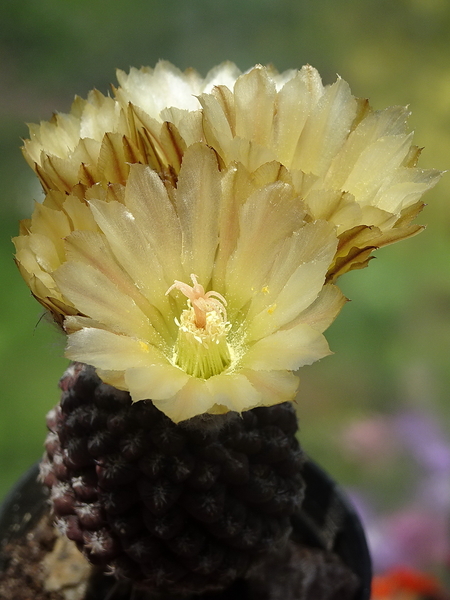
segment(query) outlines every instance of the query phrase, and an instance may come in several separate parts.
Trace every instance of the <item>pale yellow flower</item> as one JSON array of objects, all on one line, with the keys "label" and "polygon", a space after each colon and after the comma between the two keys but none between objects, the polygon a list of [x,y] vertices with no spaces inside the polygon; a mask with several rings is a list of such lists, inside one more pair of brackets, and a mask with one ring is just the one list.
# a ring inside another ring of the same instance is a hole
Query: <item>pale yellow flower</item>
[{"label": "pale yellow flower", "polygon": [[329,277],[333,279],[352,268],[364,267],[374,249],[415,234],[423,228],[410,223],[422,208],[421,196],[439,180],[440,172],[418,169],[416,165],[420,152],[412,143],[412,136],[406,129],[408,110],[401,106],[373,112],[367,101],[353,97],[347,83],[340,78],[332,85],[324,86],[318,73],[314,68],[307,66],[298,71],[288,73],[283,84],[264,67],[256,67],[238,78],[232,90],[222,85],[199,97],[203,110],[203,128],[205,139],[218,153],[226,165],[239,160],[252,172],[274,162],[282,165],[289,173],[280,172],[280,178],[288,178],[303,201],[312,219],[325,219],[335,225],[340,241],[336,257],[330,268]]},{"label": "pale yellow flower", "polygon": [[353,97],[347,84],[339,77],[334,84],[324,86],[317,71],[309,66],[279,74],[272,68],[257,66],[243,75],[233,63],[225,63],[214,69],[203,79],[193,69],[183,73],[167,62],[161,62],[154,68],[131,69],[129,74],[118,71],[119,88],[114,89],[115,100],[92,91],[86,100],[76,99],[70,114],[57,114],[50,123],[30,127],[31,139],[25,142],[24,154],[38,174],[46,191],[54,189],[83,197],[87,188],[98,182],[125,184],[131,163],[147,164],[175,185],[183,154],[188,146],[199,141],[205,142],[217,152],[223,166],[241,162],[250,172],[271,171],[270,178],[291,183],[302,200],[311,220],[325,219],[336,226],[340,244],[328,272],[328,279],[333,280],[350,269],[365,267],[374,249],[418,233],[423,227],[410,223],[423,207],[421,196],[436,183],[440,174],[436,171],[419,169],[416,165],[420,152],[406,128],[408,110],[401,106],[373,112],[367,101]]},{"label": "pale yellow flower", "polygon": [[[27,233],[17,239],[17,259],[23,271],[29,268],[33,280],[39,276],[53,293],[52,299],[40,298],[51,309],[54,302],[66,312],[64,326],[68,336],[67,357],[94,365],[105,382],[130,391],[133,401],[151,398],[156,406],[176,422],[207,412],[239,411],[294,399],[298,381],[291,372],[330,353],[322,333],[339,311],[345,299],[333,285],[324,286],[325,275],[335,253],[337,240],[333,226],[325,221],[305,222],[305,212],[292,186],[279,182],[255,185],[252,177],[242,165],[220,171],[214,151],[199,142],[185,151],[176,189],[163,184],[159,176],[146,165],[132,165],[125,186],[91,187],[85,204],[70,195],[57,209],[38,205]],[[68,210],[78,201],[79,216],[77,227]],[[35,252],[36,264],[25,262]]]},{"label": "pale yellow flower", "polygon": [[409,224],[422,207],[420,196],[436,182],[439,173],[415,168],[419,152],[405,131],[406,109],[394,108],[374,113],[365,101],[355,99],[342,79],[325,87],[313,67],[281,73],[259,66],[242,75],[232,63],[223,63],[203,79],[194,71],[181,72],[165,61],[154,68],[118,72],[119,85],[112,98],[91,91],[87,100],[76,99],[70,114],[58,114],[50,122],[30,127],[31,139],[25,142],[24,153],[43,184],[47,197],[21,225],[20,236],[15,239],[17,265],[33,293],[68,333],[67,357],[95,366],[103,380],[129,392],[135,401],[149,398],[176,423],[199,414],[243,410],[293,399],[298,385],[293,371],[330,353],[323,334],[346,300],[332,282],[343,272],[366,265],[373,249],[416,233],[421,227]]},{"label": "pale yellow flower", "polygon": [[155,68],[132,69],[128,75],[121,71],[117,72],[120,87],[114,90],[117,99],[107,97],[96,90],[90,92],[87,99],[76,98],[69,114],[56,113],[51,121],[29,126],[30,139],[25,141],[23,150],[25,158],[38,175],[45,191],[55,190],[82,195],[87,187],[99,182],[105,185],[112,183],[125,183],[129,170],[129,165],[137,162],[149,165],[167,178],[171,178],[179,169],[186,142],[180,135],[174,121],[183,130],[191,142],[199,141],[201,134],[200,102],[195,97],[219,84],[232,85],[241,72],[231,63],[225,63],[210,71],[204,80],[192,69],[182,72],[166,61],[160,61]]}]

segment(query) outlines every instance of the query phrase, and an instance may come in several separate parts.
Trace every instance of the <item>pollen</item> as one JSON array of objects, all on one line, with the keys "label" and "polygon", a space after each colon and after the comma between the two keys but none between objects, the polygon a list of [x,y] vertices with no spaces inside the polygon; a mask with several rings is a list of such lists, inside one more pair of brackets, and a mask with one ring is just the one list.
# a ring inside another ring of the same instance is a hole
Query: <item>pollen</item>
[{"label": "pollen", "polygon": [[269,307],[267,311],[269,314],[273,314],[277,307],[276,303],[273,304]]}]

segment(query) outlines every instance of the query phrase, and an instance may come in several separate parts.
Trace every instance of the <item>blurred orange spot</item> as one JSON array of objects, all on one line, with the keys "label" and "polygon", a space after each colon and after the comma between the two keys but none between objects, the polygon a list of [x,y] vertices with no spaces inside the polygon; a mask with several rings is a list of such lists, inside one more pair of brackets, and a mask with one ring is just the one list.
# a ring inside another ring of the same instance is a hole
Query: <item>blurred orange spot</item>
[{"label": "blurred orange spot", "polygon": [[423,597],[432,598],[443,598],[443,591],[438,581],[433,577],[429,575],[403,567],[399,567],[391,570],[383,575],[375,576],[372,583],[372,589],[371,600],[415,600]]}]

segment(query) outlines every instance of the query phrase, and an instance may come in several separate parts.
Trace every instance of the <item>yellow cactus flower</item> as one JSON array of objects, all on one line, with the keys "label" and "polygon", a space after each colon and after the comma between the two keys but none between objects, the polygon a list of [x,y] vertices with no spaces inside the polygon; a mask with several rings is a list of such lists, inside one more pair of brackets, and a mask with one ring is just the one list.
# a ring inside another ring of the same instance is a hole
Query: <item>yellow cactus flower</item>
[{"label": "yellow cactus flower", "polygon": [[116,98],[107,97],[96,90],[91,91],[86,100],[76,97],[69,114],[56,113],[51,121],[29,126],[30,139],[25,141],[23,149],[26,160],[39,176],[45,191],[58,190],[69,193],[83,194],[86,188],[97,183],[125,183],[129,170],[129,165],[133,163],[147,164],[169,179],[179,170],[181,157],[187,143],[178,132],[177,126],[181,128],[188,138],[192,129],[191,141],[199,141],[201,127],[200,104],[195,97],[219,84],[232,85],[240,73],[233,63],[225,63],[215,68],[203,80],[192,68],[184,73],[166,61],[160,61],[155,68],[132,69],[128,75],[121,71],[116,72],[121,86],[114,90]]},{"label": "yellow cactus flower", "polygon": [[412,134],[406,132],[407,108],[395,107],[373,112],[367,101],[352,97],[348,84],[339,77],[334,84],[324,86],[317,71],[309,66],[285,74],[281,81],[267,68],[257,66],[238,78],[232,90],[223,85],[217,86],[209,93],[204,93],[199,97],[203,110],[203,129],[207,143],[213,147],[226,165],[239,160],[252,172],[276,162],[289,172],[280,170],[280,178],[289,178],[305,205],[311,219],[325,219],[335,225],[340,241],[335,259],[327,276],[332,280],[350,269],[366,266],[371,253],[374,249],[418,233],[423,228],[410,222],[424,206],[419,198],[439,180],[440,173],[433,170],[421,170],[415,167],[421,150],[412,145]]},{"label": "yellow cactus flower", "polygon": [[330,353],[323,332],[336,316],[346,299],[332,283],[344,271],[366,265],[372,249],[416,233],[420,228],[409,223],[421,207],[420,196],[435,183],[439,174],[414,167],[418,154],[405,130],[405,109],[372,112],[366,102],[354,98],[342,80],[325,87],[312,67],[281,73],[258,66],[242,75],[232,63],[223,63],[203,79],[194,71],[181,72],[163,61],[154,68],[119,72],[113,99],[92,91],[86,100],[76,99],[70,114],[58,114],[50,122],[30,127],[31,139],[25,142],[24,154],[40,178],[47,196],[42,204],[37,204],[32,218],[21,223],[20,235],[15,239],[17,265],[33,293],[68,333],[67,357],[93,365],[103,381],[129,391],[134,401],[149,399],[176,423],[203,413],[233,412],[294,399],[298,383],[293,371]]},{"label": "yellow cactus flower", "polygon": [[[91,187],[85,203],[70,195],[57,209],[38,205],[27,231],[16,240],[17,260],[36,297],[42,292],[32,283],[39,280],[53,295],[39,299],[62,320],[68,336],[67,357],[96,366],[102,380],[129,391],[134,401],[149,398],[176,423],[202,413],[234,411],[291,400],[295,395],[298,380],[291,372],[330,353],[322,332],[338,313],[345,299],[335,286],[323,284],[338,243],[333,226],[322,220],[308,223],[292,185],[280,182],[257,186],[243,165],[220,170],[214,150],[199,142],[186,149],[175,189],[166,183],[148,165],[132,165],[125,185],[115,184],[105,189],[100,185]],[[77,214],[68,213],[78,201]]]},{"label": "yellow cactus flower", "polygon": [[217,152],[223,167],[239,161],[251,172],[291,183],[304,204],[311,220],[324,219],[336,226],[340,243],[327,275],[331,282],[348,270],[366,266],[374,249],[418,233],[423,227],[410,223],[423,207],[421,196],[436,183],[440,175],[437,171],[420,169],[416,166],[420,153],[406,129],[408,110],[402,106],[374,112],[366,101],[353,97],[348,86],[340,77],[334,84],[324,86],[317,71],[309,66],[279,74],[272,68],[257,66],[243,75],[231,62],[212,69],[204,80],[193,69],[183,73],[169,63],[162,61],[154,68],[131,69],[129,74],[118,71],[119,88],[114,88],[114,100],[93,90],[86,100],[76,99],[70,114],[56,114],[50,123],[30,126],[31,139],[25,142],[24,154],[39,176],[46,191],[57,190],[83,197],[87,188],[99,182],[104,186],[113,183],[125,184],[131,163],[148,164],[174,186],[186,147],[197,142],[205,142]]}]

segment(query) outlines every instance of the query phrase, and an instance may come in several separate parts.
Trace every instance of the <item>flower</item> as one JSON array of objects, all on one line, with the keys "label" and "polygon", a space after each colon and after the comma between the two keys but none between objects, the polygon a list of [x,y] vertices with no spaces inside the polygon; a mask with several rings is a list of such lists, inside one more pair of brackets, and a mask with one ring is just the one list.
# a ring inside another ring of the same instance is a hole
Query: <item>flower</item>
[{"label": "flower", "polygon": [[[137,163],[147,164],[169,179],[179,170],[181,157],[186,145],[201,139],[201,123],[200,104],[195,97],[219,84],[233,85],[240,72],[233,63],[225,63],[212,70],[204,80],[192,69],[183,73],[166,61],[160,61],[155,68],[132,69],[128,75],[121,71],[116,72],[121,86],[114,90],[116,99],[105,96],[96,90],[90,92],[86,100],[76,97],[69,114],[55,113],[51,121],[29,126],[30,139],[25,140],[23,149],[25,158],[38,175],[45,191],[54,190],[82,195],[86,188],[99,182],[105,186],[111,183],[125,183],[129,170],[129,164]],[[182,139],[179,129],[185,135]]]},{"label": "flower", "polygon": [[[157,174],[146,165],[133,164],[125,186],[92,187],[88,195],[88,205],[79,202],[81,213],[90,212],[84,226],[71,227],[69,208],[76,198],[69,196],[59,210],[39,206],[28,234],[15,243],[27,246],[16,258],[25,269],[25,254],[35,251],[41,262],[56,267],[44,272],[51,281],[46,288],[57,293],[41,300],[52,310],[53,305],[64,312],[64,327],[69,336],[66,356],[95,366],[103,380],[130,392],[134,401],[151,398],[156,406],[176,422],[207,412],[240,411],[263,404],[273,404],[294,398],[298,380],[289,372],[330,353],[322,333],[345,301],[335,286],[324,286],[324,278],[337,244],[334,228],[325,221],[306,222],[292,187],[279,181],[256,188],[243,166],[220,171],[213,151],[201,142],[186,149],[176,188],[166,187]],[[60,245],[51,258],[47,250],[52,241]],[[53,223],[54,230],[46,236],[42,233],[44,225]],[[238,180],[243,190],[239,196],[235,191]]]},{"label": "flower", "polygon": [[418,153],[404,131],[405,109],[371,112],[366,102],[355,99],[341,79],[326,88],[312,67],[281,73],[259,66],[242,75],[230,62],[213,69],[204,80],[194,70],[182,73],[164,61],[154,68],[118,72],[119,85],[111,99],[94,90],[86,100],[76,99],[69,115],[57,114],[51,122],[29,127],[31,138],[24,143],[24,154],[40,178],[47,196],[42,204],[37,204],[32,218],[21,223],[20,236],[15,239],[17,263],[32,292],[68,333],[67,357],[95,366],[103,381],[129,391],[134,401],[151,398],[157,407],[177,423],[199,414],[244,410],[294,399],[298,381],[292,372],[330,353],[323,334],[346,300],[332,282],[343,272],[366,265],[373,248],[416,233],[421,227],[408,224],[422,206],[419,197],[437,181],[438,173],[414,168]]},{"label": "flower", "polygon": [[105,97],[97,91],[91,92],[87,101],[77,98],[69,115],[57,114],[52,122],[30,127],[31,139],[24,143],[25,157],[38,174],[45,189],[57,189],[69,193],[78,186],[86,187],[96,183],[125,183],[130,163],[147,163],[165,178],[175,179],[184,150],[193,143],[203,141],[213,148],[226,167],[238,161],[257,177],[268,177],[290,183],[302,199],[310,219],[324,219],[336,226],[339,244],[327,276],[330,282],[349,270],[366,266],[374,249],[411,236],[421,231],[422,227],[411,223],[424,206],[421,196],[438,182],[439,171],[418,169],[417,164],[421,150],[412,144],[412,134],[407,132],[406,123],[409,113],[403,106],[374,112],[367,100],[352,97],[348,84],[339,77],[334,84],[324,86],[317,71],[309,66],[279,74],[272,68],[257,66],[242,75],[233,63],[224,63],[214,69],[203,80],[193,69],[183,73],[167,62],[161,62],[154,68],[132,69],[128,75],[118,70],[119,89],[114,89],[115,99]]},{"label": "flower", "polygon": [[341,440],[342,448],[370,479],[372,484],[378,491],[384,488],[390,471],[396,474],[403,466],[405,455],[411,465],[408,481],[402,480],[402,484],[392,496],[397,497],[397,506],[386,509],[369,502],[366,494],[352,490],[351,496],[363,521],[368,540],[375,572],[383,572],[401,565],[413,569],[426,570],[443,568],[450,554],[449,530],[448,526],[450,503],[450,444],[434,414],[416,410],[404,410],[390,415],[374,415],[369,418],[357,420],[345,429]]}]

